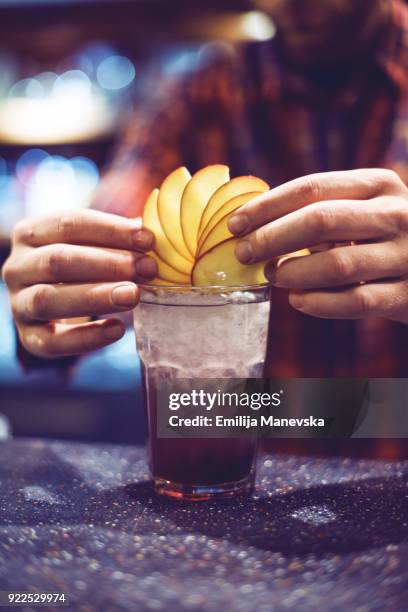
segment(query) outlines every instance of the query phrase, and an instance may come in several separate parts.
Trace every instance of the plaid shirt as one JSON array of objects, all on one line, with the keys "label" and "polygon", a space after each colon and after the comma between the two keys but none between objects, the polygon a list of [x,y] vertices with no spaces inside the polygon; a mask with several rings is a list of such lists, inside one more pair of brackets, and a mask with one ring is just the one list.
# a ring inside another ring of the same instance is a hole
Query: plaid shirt
[{"label": "plaid shirt", "polygon": [[[163,73],[152,76],[142,89],[150,93],[139,101],[138,108],[122,141],[97,203],[98,208],[130,216],[139,215],[147,193],[178,165],[187,165],[191,172],[212,163],[229,163],[233,175],[252,173],[263,178],[273,186],[308,173],[368,167],[385,167],[395,169],[408,185],[408,7],[399,0],[390,0],[392,21],[374,49],[364,60],[364,53],[344,75],[324,73],[313,79],[289,69],[280,62],[274,41],[233,46],[208,44],[198,51],[188,50],[166,66]],[[374,318],[359,321],[323,320],[300,314],[289,307],[285,291],[274,289],[272,293],[267,372],[270,376],[294,377],[347,376],[408,376],[408,326]]]}]

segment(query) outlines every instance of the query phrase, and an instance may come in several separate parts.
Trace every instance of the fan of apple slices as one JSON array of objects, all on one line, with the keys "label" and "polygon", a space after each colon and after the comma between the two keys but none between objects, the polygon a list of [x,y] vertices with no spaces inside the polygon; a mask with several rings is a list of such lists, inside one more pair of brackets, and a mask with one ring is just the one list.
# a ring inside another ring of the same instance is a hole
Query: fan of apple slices
[{"label": "fan of apple slices", "polygon": [[185,167],[178,168],[165,179],[160,188],[154,190],[146,201],[143,212],[143,225],[155,234],[155,248],[149,254],[157,262],[158,276],[152,283],[160,285],[193,285],[197,286],[220,285],[238,286],[265,283],[264,262],[247,265],[240,264],[234,253],[237,240],[228,229],[228,217],[239,207],[269,189],[269,185],[259,178],[251,176],[242,176],[230,180],[229,167],[222,165],[211,165],[200,170],[192,176]]}]

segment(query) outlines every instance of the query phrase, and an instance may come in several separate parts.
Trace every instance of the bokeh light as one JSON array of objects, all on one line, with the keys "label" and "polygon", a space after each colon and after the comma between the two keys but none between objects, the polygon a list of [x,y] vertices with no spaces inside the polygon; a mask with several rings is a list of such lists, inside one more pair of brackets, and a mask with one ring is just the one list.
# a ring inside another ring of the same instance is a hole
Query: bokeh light
[{"label": "bokeh light", "polygon": [[260,11],[249,11],[241,17],[241,26],[244,33],[252,40],[264,41],[273,38],[276,32],[276,28],[273,22],[268,15]]},{"label": "bokeh light", "polygon": [[90,206],[100,178],[98,167],[92,160],[85,157],[75,157],[71,159],[46,152],[49,145],[78,144],[100,138],[110,134],[117,121],[123,100],[128,100],[129,87],[135,78],[136,72],[133,62],[108,43],[96,41],[81,48],[55,66],[55,70],[47,70],[27,75],[22,73],[19,61],[4,53],[0,53],[0,141],[27,146],[27,150],[14,162],[0,158],[0,238],[7,236],[18,219],[24,216],[41,216],[64,209]]},{"label": "bokeh light", "polygon": [[45,71],[35,76],[35,78],[43,87],[46,94],[51,95],[53,88],[58,76],[55,72],[49,71]]},{"label": "bokeh light", "polygon": [[180,51],[178,50],[172,53],[167,53],[166,60],[164,66],[164,72],[170,75],[174,75],[186,73],[193,71],[197,67],[197,63],[200,57],[200,50],[195,49],[191,50]]},{"label": "bokeh light", "polygon": [[97,69],[97,81],[102,88],[109,90],[118,90],[128,86],[135,79],[135,67],[128,57],[120,55],[113,55],[101,61]]},{"label": "bokeh light", "polygon": [[0,157],[0,189],[7,179],[7,164],[4,158]]},{"label": "bokeh light", "polygon": [[32,178],[36,171],[39,164],[50,156],[48,153],[42,149],[34,148],[26,151],[18,160],[16,164],[16,175],[18,179],[23,185],[27,185]]},{"label": "bokeh light", "polygon": [[16,222],[24,216],[24,209],[23,194],[21,186],[15,177],[6,173],[2,175],[0,186],[0,240],[9,236]]},{"label": "bokeh light", "polygon": [[89,158],[82,156],[77,156],[70,159],[60,155],[51,155],[41,148],[30,148],[17,161],[14,168],[9,168],[5,160],[0,156],[0,239],[8,235],[17,221],[24,216],[38,217],[68,209],[86,207],[91,204],[100,179],[100,175],[97,165]]},{"label": "bokeh light", "polygon": [[96,165],[90,159],[83,157],[77,157],[70,160],[62,156],[48,156],[39,163],[27,186],[25,206],[27,215],[38,217],[64,210],[75,208],[86,207],[91,203],[94,191],[99,181],[99,172]]},{"label": "bokeh light", "polygon": [[84,102],[88,102],[91,95],[92,84],[88,76],[82,70],[70,70],[57,77],[52,90],[55,97],[62,99],[66,102],[68,100],[72,101],[78,106]]},{"label": "bokeh light", "polygon": [[136,72],[133,62],[127,57],[119,54],[111,45],[101,42],[96,42],[84,47],[58,64],[55,71],[44,71],[26,78],[16,79],[16,65],[5,55],[0,53],[0,141],[7,143],[44,146],[54,144],[78,143],[105,136],[111,132],[119,119],[123,101],[129,101],[129,87],[134,80]]},{"label": "bokeh light", "polygon": [[84,47],[78,52],[76,61],[77,63],[77,67],[85,71],[90,77],[95,78],[98,67],[102,61],[111,56],[116,54],[118,52],[111,45],[101,41],[97,41],[89,44]]},{"label": "bokeh light", "polygon": [[75,174],[75,179],[77,183],[77,187],[83,196],[80,197],[85,197],[89,196],[89,200],[98,184],[100,176],[99,171],[95,163],[86,157],[78,156],[70,160],[71,167],[72,167]]},{"label": "bokeh light", "polygon": [[34,99],[43,98],[45,94],[45,91],[43,86],[37,78],[26,78],[28,79],[23,79],[17,82],[10,88],[9,93],[9,98],[30,98]]}]

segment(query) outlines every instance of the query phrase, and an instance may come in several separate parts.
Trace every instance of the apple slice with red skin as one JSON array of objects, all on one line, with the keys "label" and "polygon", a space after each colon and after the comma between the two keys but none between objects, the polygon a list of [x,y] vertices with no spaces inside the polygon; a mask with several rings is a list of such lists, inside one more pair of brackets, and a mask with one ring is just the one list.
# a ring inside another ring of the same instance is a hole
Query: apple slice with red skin
[{"label": "apple slice with red skin", "polygon": [[176,251],[186,260],[193,262],[194,258],[189,251],[184,240],[181,225],[181,202],[183,193],[188,183],[191,179],[191,175],[185,167],[180,167],[167,176],[161,185],[158,197],[157,208],[159,219],[164,232],[168,240]]},{"label": "apple slice with red skin", "polygon": [[218,243],[233,237],[233,236],[228,227],[228,220],[231,214],[239,208],[256,197],[261,192],[254,192],[246,194],[242,194],[228,201],[211,219],[202,235],[200,242],[197,248],[197,258],[203,254]]},{"label": "apple slice with red skin", "polygon": [[[203,252],[202,247],[204,242],[212,231],[218,224],[220,220],[227,215],[233,212],[241,206],[242,206],[262,193],[258,191],[256,192],[245,193],[237,196],[226,202],[210,219],[203,231],[197,246],[197,253]],[[225,237],[226,240],[231,235]]]},{"label": "apple slice with red skin", "polygon": [[239,239],[232,238],[218,244],[198,258],[193,268],[191,277],[193,286],[239,286],[263,284],[267,282],[264,272],[265,262],[261,262],[247,265],[241,264],[235,256],[235,249]]},{"label": "apple slice with red skin", "polygon": [[158,203],[159,189],[154,189],[148,198],[144,206],[142,220],[143,218],[143,225],[153,233],[155,237],[155,242],[154,251],[164,262],[177,271],[185,275],[190,276],[192,267],[192,262],[181,256],[172,246],[163,230],[158,214]]},{"label": "apple slice with red skin", "polygon": [[252,176],[241,176],[233,179],[224,185],[221,186],[213,195],[205,208],[201,218],[198,234],[198,241],[200,244],[200,239],[202,234],[210,220],[218,211],[221,208],[230,200],[236,196],[244,193],[255,192],[264,192],[269,190],[269,185],[259,178]]},{"label": "apple slice with red skin", "polygon": [[208,235],[199,249],[197,255],[197,259],[213,248],[218,244],[226,241],[234,236],[230,231],[228,227],[228,220],[230,215],[228,214],[223,217]]},{"label": "apple slice with red skin", "polygon": [[218,188],[229,181],[230,177],[228,166],[222,165],[210,165],[196,172],[186,186],[183,193],[181,203],[181,225],[184,241],[191,256],[195,258],[197,247],[197,236],[202,214],[209,200]]}]

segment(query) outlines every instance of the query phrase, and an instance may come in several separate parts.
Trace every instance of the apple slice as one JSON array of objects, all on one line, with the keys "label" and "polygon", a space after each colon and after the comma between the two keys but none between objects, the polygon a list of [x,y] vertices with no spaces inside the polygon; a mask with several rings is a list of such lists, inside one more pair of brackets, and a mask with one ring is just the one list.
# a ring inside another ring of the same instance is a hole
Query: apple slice
[{"label": "apple slice", "polygon": [[212,230],[204,241],[198,252],[197,259],[213,248],[217,245],[233,237],[233,235],[230,231],[228,227],[228,223],[229,215],[225,215],[219,222]]},{"label": "apple slice", "polygon": [[158,270],[157,278],[164,281],[168,281],[170,284],[177,285],[189,285],[191,281],[190,279],[190,275],[184,274],[178,271],[170,266],[163,260],[153,251],[149,251],[147,254],[155,260],[157,264]]},{"label": "apple slice", "polygon": [[203,211],[211,197],[219,187],[228,182],[230,177],[228,166],[222,165],[210,165],[200,170],[194,174],[184,190],[181,202],[181,225],[184,241],[191,255],[195,257],[197,245],[197,236],[201,218]]},{"label": "apple slice", "polygon": [[[260,193],[258,192],[254,192],[249,194],[244,194],[237,196],[225,204],[211,219],[207,227],[208,229],[215,218],[219,218],[218,222],[209,231],[207,235],[203,234],[203,239],[200,246],[198,248],[198,257],[211,249],[216,245],[227,240],[233,236],[228,227],[228,222],[231,212],[241,206],[255,197]],[[222,216],[219,215],[225,210],[229,211]]]},{"label": "apple slice", "polygon": [[235,248],[238,242],[238,238],[232,238],[216,245],[213,249],[208,251],[196,261],[192,271],[192,284],[196,286],[205,286],[209,285],[218,286],[222,285],[231,286],[240,286],[261,284],[267,282],[264,272],[265,261],[248,265],[241,264],[235,256]]},{"label": "apple slice", "polygon": [[185,275],[190,275],[192,266],[192,262],[181,256],[172,246],[162,228],[158,214],[158,203],[159,189],[155,189],[148,198],[144,206],[143,213],[143,223],[146,228],[152,231],[155,236],[155,243],[154,250],[161,259],[167,264],[179,272]]},{"label": "apple slice", "polygon": [[218,189],[213,195],[205,208],[202,216],[198,233],[198,242],[207,224],[215,213],[227,202],[236,196],[244,193],[255,192],[255,191],[262,192],[269,190],[269,185],[259,178],[251,176],[241,176],[233,179]]},{"label": "apple slice", "polygon": [[[243,193],[238,196],[236,196],[224,204],[211,218],[204,229],[197,246],[197,253],[202,254],[203,252],[202,247],[208,236],[223,217],[232,213],[238,208],[239,208],[262,193],[261,191],[253,191],[249,193]],[[224,239],[230,238],[233,234],[229,233]]]},{"label": "apple slice", "polygon": [[303,257],[311,254],[311,251],[307,248],[281,256],[278,260],[278,266],[286,260],[289,259],[297,257]]},{"label": "apple slice", "polygon": [[181,225],[181,202],[183,193],[186,186],[191,179],[191,175],[185,167],[180,167],[171,173],[163,182],[160,189],[157,206],[158,214],[161,225],[165,234],[175,250],[183,257],[189,261],[193,262],[193,257],[190,253],[184,241]]}]

